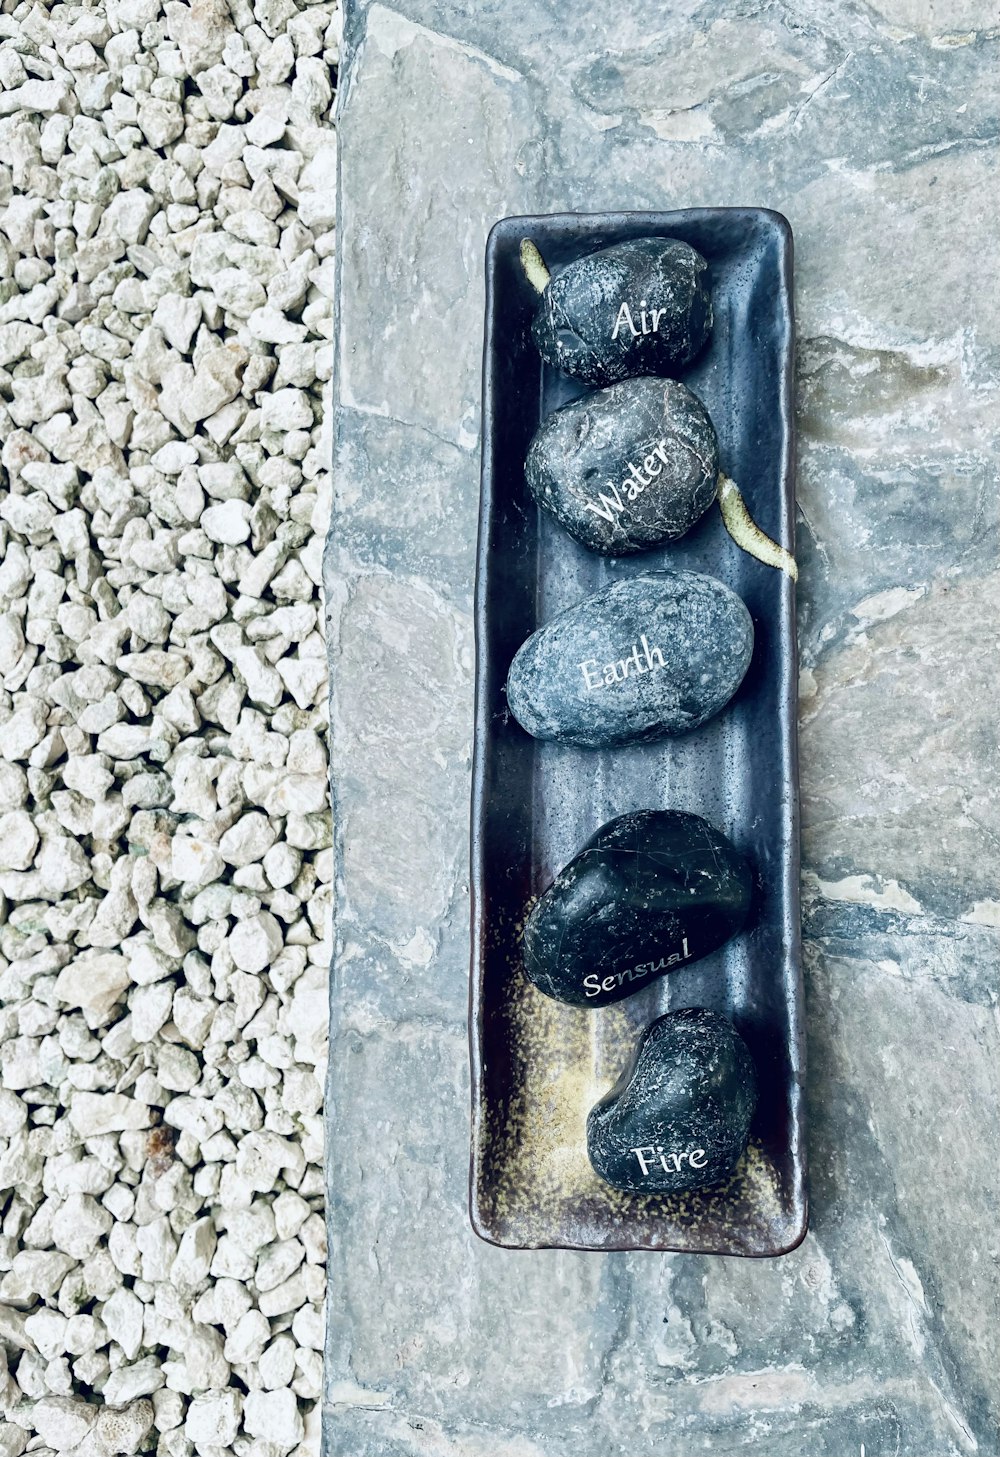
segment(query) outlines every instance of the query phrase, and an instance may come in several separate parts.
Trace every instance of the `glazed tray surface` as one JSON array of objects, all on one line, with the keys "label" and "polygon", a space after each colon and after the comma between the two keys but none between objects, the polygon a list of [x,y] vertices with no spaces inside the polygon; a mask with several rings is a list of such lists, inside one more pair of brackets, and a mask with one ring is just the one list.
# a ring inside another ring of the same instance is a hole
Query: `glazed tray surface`
[{"label": "glazed tray surface", "polygon": [[[795,598],[791,578],[748,557],[731,542],[714,507],[681,542],[628,558],[605,559],[578,545],[536,507],[524,486],[523,461],[530,438],[546,413],[587,390],[542,365],[528,332],[537,300],[519,265],[520,239],[532,237],[553,272],[583,254],[625,239],[654,235],[684,239],[708,259],[715,321],[708,347],[682,378],[706,404],[718,434],[722,469],[738,483],[756,520],[769,535],[794,550],[792,240],[786,220],[768,210],[718,208],[659,213],[573,214],[503,219],[493,230],[487,246],[481,509],[476,591],[477,672],[472,815],[472,945],[470,1015],[472,1086],[471,1219],[479,1236],[509,1248],[649,1249],[768,1257],[796,1247],[807,1220],[803,1112],[804,1047],[799,928]],[[512,656],[535,628],[613,580],[655,567],[693,568],[719,578],[741,595],[753,616],[756,638],[750,670],[735,698],[719,716],[689,735],[621,749],[590,751],[530,739],[507,711],[503,687]],[[520,966],[519,933],[531,905],[598,826],[617,814],[645,808],[676,808],[700,814],[730,838],[755,866],[755,897],[748,928],[721,950],[611,1007],[596,1011],[555,1003],[529,985]],[[747,1154],[728,1185],[681,1195],[625,1195],[601,1183],[587,1161],[586,1113],[617,1079],[643,1029],[665,1010],[703,1005],[731,1016],[754,1056],[761,1091]]]}]

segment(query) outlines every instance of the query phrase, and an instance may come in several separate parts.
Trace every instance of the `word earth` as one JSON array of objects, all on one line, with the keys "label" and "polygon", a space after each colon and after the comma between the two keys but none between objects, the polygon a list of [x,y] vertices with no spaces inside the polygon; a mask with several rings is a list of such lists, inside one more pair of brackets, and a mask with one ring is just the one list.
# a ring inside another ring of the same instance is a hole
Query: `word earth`
[{"label": "word earth", "polygon": [[642,1176],[648,1175],[653,1167],[652,1163],[648,1162],[643,1154],[656,1155],[663,1170],[668,1173],[680,1173],[685,1159],[692,1169],[703,1169],[707,1163],[706,1150],[699,1148],[686,1152],[665,1154],[660,1146],[647,1145],[628,1150],[637,1157]]},{"label": "word earth", "polygon": [[[623,512],[627,501],[632,503],[662,473],[663,467],[668,464],[665,437],[661,439],[650,454],[645,457],[642,464],[648,475],[648,480],[636,465],[630,462],[627,467],[628,475],[619,487],[608,481],[608,490],[614,494],[606,495],[601,491],[597,491],[601,504],[597,505],[589,501],[584,503],[586,508],[612,524],[615,519],[614,512]],[[662,463],[657,465],[657,456]]]},{"label": "word earth", "polygon": [[659,960],[640,964],[632,968],[614,973],[600,980],[595,973],[584,977],[583,986],[588,997],[598,995],[601,991],[610,992],[623,985],[626,981],[631,983],[672,967],[690,958],[687,936],[682,939],[682,950]]},{"label": "word earth", "polygon": [[623,327],[627,327],[631,332],[633,338],[657,332],[660,320],[667,311],[665,308],[651,309],[647,317],[645,300],[640,300],[640,328],[636,328],[631,311],[627,302],[623,302],[619,310],[611,336],[613,340],[617,338]]},{"label": "word earth", "polygon": [[651,670],[655,667],[665,667],[663,651],[658,647],[650,648],[646,637],[643,633],[640,640],[645,662],[640,661],[638,644],[634,644],[630,654],[616,663],[609,663],[597,672],[591,670],[599,667],[596,659],[583,660],[579,665],[588,691],[626,681],[631,666],[637,675]]}]

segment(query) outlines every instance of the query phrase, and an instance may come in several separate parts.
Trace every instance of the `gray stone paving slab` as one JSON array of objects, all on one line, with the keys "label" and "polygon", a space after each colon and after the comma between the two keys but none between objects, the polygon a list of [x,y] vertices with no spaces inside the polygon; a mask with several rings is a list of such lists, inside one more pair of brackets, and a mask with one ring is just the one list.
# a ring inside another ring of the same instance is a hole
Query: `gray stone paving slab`
[{"label": "gray stone paving slab", "polygon": [[[329,1457],[686,1457],[690,1455],[999,1454],[1000,1034],[997,1013],[1000,888],[996,664],[1000,627],[998,467],[1000,302],[993,275],[998,219],[1000,33],[993,6],[976,0],[754,5],[643,0],[613,9],[542,0],[400,4],[349,5],[341,103],[340,288],[335,430],[336,503],[326,568],[332,628],[334,793],[338,840],[338,924],[329,1097],[331,1280],[325,1431]],[[512,212],[755,203],[784,211],[795,230],[799,366],[799,523],[804,891],[810,1074],[811,1232],[799,1251],[779,1261],[502,1251],[477,1242],[467,1222],[467,847],[472,685],[471,597],[476,517],[484,240],[493,220]]]}]

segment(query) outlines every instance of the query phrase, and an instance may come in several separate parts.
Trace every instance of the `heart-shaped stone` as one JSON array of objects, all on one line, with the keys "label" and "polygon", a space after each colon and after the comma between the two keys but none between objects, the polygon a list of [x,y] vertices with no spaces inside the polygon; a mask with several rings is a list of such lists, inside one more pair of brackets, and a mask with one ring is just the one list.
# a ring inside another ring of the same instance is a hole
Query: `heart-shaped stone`
[{"label": "heart-shaped stone", "polygon": [[657,1019],[642,1035],[632,1062],[609,1093],[591,1109],[587,1123],[588,1156],[597,1174],[615,1188],[634,1193],[677,1192],[713,1184],[730,1177],[744,1152],[757,1099],[756,1076],[750,1052],[732,1024],[721,1014],[702,1008],[676,1010]]}]

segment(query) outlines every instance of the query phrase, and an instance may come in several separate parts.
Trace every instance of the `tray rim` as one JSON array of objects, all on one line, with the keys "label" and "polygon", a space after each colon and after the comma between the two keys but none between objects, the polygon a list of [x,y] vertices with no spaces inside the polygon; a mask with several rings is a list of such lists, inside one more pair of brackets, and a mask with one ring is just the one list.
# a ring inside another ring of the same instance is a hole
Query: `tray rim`
[{"label": "tray rim", "polygon": [[[732,205],[653,210],[572,211],[504,216],[492,224],[486,240],[480,453],[480,485],[474,598],[475,692],[470,828],[470,921],[471,929],[468,1025],[470,1068],[470,1151],[468,1177],[468,1210],[473,1233],[486,1244],[508,1250],[560,1249],[584,1253],[667,1253],[748,1259],[781,1258],[799,1247],[808,1233],[810,1218],[808,1155],[806,1136],[806,1037],[801,942],[800,877],[800,831],[797,710],[797,657],[787,668],[791,678],[791,701],[788,778],[793,832],[780,879],[785,903],[795,908],[788,953],[795,970],[795,1017],[792,1037],[793,1065],[797,1073],[792,1086],[789,1148],[797,1156],[797,1205],[802,1215],[783,1244],[764,1250],[737,1250],[707,1243],[694,1248],[651,1240],[640,1244],[631,1239],[595,1243],[554,1239],[533,1241],[505,1239],[490,1226],[477,1200],[477,1150],[482,1136],[483,1029],[485,916],[483,912],[485,788],[485,745],[490,716],[486,692],[487,579],[489,562],[489,525],[493,503],[493,484],[483,446],[495,399],[489,372],[494,333],[494,260],[499,243],[512,232],[529,230],[540,223],[587,226],[607,232],[641,222],[667,235],[670,225],[708,223],[723,215],[769,222],[779,236],[779,302],[788,324],[788,346],[778,405],[785,443],[781,458],[781,541],[795,554],[795,345],[793,277],[794,243],[791,225],[783,213],[767,207]],[[784,603],[792,644],[797,644],[795,584],[784,578]]]}]

